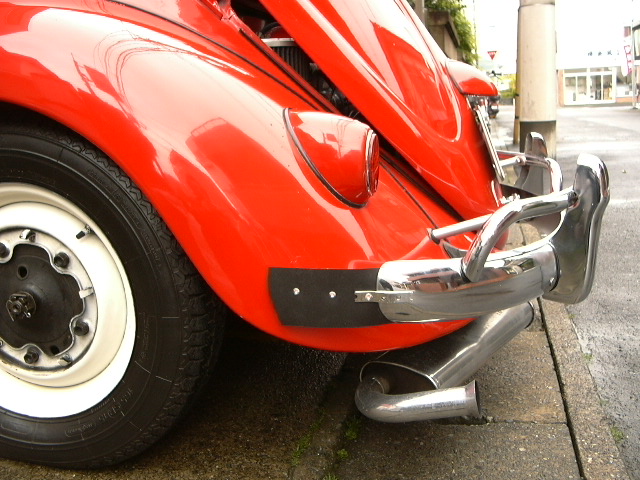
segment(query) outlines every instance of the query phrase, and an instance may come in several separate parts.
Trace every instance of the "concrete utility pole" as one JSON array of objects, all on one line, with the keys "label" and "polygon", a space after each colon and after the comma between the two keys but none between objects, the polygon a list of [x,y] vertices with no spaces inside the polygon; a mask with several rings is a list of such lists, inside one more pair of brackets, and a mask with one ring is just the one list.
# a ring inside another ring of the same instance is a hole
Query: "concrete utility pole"
[{"label": "concrete utility pole", "polygon": [[550,157],[555,157],[556,143],[556,120],[557,96],[555,9],[555,0],[520,0],[518,19],[517,80],[516,121],[514,128],[514,143],[519,144],[522,151],[528,133],[537,132],[543,135],[547,142],[547,149]]}]

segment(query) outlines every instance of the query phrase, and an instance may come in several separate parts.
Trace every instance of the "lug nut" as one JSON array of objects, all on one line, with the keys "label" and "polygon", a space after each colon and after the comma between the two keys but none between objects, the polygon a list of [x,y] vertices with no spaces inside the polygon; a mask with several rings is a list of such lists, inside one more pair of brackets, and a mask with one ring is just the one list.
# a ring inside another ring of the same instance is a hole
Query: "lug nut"
[{"label": "lug nut", "polygon": [[69,265],[70,259],[68,255],[64,252],[60,252],[55,255],[55,256],[53,260],[53,264],[59,268],[63,269],[68,267],[67,266]]},{"label": "lug nut", "polygon": [[39,359],[39,353],[35,350],[30,348],[24,356],[24,360],[28,365],[32,365],[38,361]]},{"label": "lug nut", "polygon": [[74,333],[79,336],[83,336],[89,333],[89,325],[84,321],[78,321],[75,325],[73,329]]},{"label": "lug nut", "polygon": [[0,243],[0,258],[4,258],[8,256],[10,251],[6,244],[1,242]]}]

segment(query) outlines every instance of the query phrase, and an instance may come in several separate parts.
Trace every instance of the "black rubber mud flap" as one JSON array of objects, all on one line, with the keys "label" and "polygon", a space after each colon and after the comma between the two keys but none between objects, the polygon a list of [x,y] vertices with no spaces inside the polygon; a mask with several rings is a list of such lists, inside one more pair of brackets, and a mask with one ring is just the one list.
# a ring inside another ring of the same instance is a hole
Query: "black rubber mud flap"
[{"label": "black rubber mud flap", "polygon": [[391,323],[382,314],[377,303],[355,303],[355,290],[376,290],[378,269],[354,270],[322,270],[287,268],[271,268],[269,276],[270,294],[283,325],[326,328],[349,328],[373,326]]}]

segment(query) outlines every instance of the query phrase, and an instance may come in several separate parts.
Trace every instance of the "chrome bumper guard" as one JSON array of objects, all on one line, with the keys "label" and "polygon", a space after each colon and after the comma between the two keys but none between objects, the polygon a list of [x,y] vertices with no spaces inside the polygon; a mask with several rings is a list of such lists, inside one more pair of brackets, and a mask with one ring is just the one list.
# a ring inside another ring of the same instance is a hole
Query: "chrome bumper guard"
[{"label": "chrome bumper guard", "polygon": [[[602,217],[609,199],[608,175],[604,163],[594,155],[580,154],[573,187],[560,191],[562,181],[559,167],[555,160],[547,158],[543,139],[534,135],[528,139],[525,154],[500,152],[500,167],[504,170],[505,186],[521,192],[521,197],[506,204],[491,215],[430,231],[433,241],[442,241],[448,237],[479,229],[475,240],[462,258],[395,261],[384,263],[378,272],[376,291],[356,291],[356,302],[365,303],[377,302],[384,316],[392,322],[433,322],[475,317],[518,305],[541,296],[561,303],[578,303],[588,295],[592,286]],[[526,246],[507,251],[491,253],[509,227],[520,221],[534,219],[546,220],[560,218],[554,229],[542,239]],[[539,195],[544,190],[551,193]]]}]

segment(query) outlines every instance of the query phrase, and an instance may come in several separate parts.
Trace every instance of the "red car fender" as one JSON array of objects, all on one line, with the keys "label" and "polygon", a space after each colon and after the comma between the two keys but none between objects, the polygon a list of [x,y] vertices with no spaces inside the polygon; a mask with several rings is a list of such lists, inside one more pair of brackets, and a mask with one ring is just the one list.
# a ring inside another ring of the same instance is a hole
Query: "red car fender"
[{"label": "red car fender", "polygon": [[[151,200],[207,282],[232,309],[259,328],[289,341],[324,349],[366,351],[403,347],[424,342],[458,329],[465,321],[426,325],[386,325],[364,328],[328,329],[285,327],[279,322],[266,284],[270,267],[345,269],[376,267],[388,260],[445,256],[439,247],[423,240],[431,223],[425,216],[423,207],[438,225],[454,221],[443,208],[387,167],[381,169],[378,191],[362,209],[349,208],[334,197],[308,168],[290,141],[283,118],[284,108],[313,109],[317,105],[274,67],[269,75],[255,66],[266,60],[238,35],[237,50],[256,56],[252,63],[173,24],[140,12],[137,24],[118,19],[118,9],[128,7],[104,3],[100,12],[78,9],[51,9],[3,4],[0,13],[12,27],[0,33],[0,101],[30,108],[56,120],[83,135],[116,161]],[[210,20],[225,38],[228,46],[234,31],[212,12]]]}]

